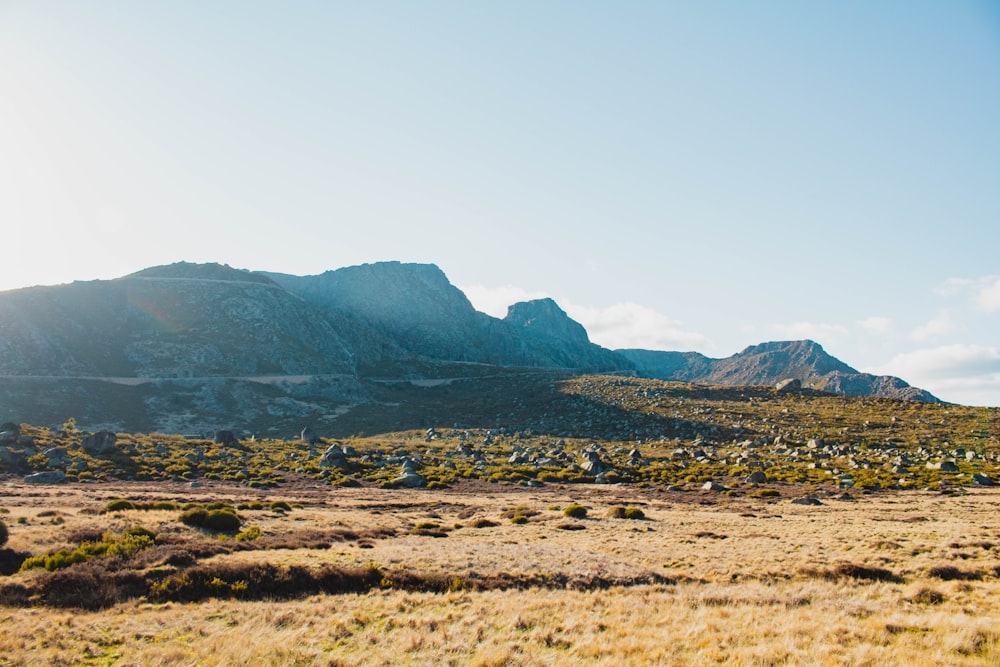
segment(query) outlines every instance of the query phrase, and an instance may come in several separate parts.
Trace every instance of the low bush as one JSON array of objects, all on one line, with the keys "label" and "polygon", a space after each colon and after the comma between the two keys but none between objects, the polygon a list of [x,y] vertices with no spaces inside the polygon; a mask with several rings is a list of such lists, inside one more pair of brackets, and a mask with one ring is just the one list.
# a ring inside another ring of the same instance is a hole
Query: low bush
[{"label": "low bush", "polygon": [[516,515],[511,518],[511,523],[521,525],[519,524],[524,524],[528,523],[528,517],[521,515]]},{"label": "low bush", "polygon": [[216,509],[208,512],[204,520],[202,527],[212,532],[229,533],[234,533],[240,529],[241,521],[235,513],[224,509]]},{"label": "low bush", "polygon": [[587,516],[588,512],[587,508],[576,503],[573,503],[564,508],[563,513],[566,517],[573,518],[584,518]]},{"label": "low bush", "polygon": [[105,507],[104,512],[112,512],[132,510],[138,509],[137,508],[136,504],[131,501],[123,499],[117,499],[109,502]]},{"label": "low bush", "polygon": [[270,509],[274,511],[292,512],[292,506],[286,501],[282,500],[278,500],[270,503]]},{"label": "low bush", "polygon": [[259,527],[255,526],[251,526],[240,532],[235,537],[236,542],[246,542],[258,540],[262,537],[262,533]]},{"label": "low bush", "polygon": [[8,541],[9,537],[9,531],[4,521],[0,520],[0,546],[3,546]]},{"label": "low bush", "polygon": [[185,511],[180,515],[179,520],[185,524],[194,527],[203,527],[208,515],[208,510],[202,507],[194,507]]}]

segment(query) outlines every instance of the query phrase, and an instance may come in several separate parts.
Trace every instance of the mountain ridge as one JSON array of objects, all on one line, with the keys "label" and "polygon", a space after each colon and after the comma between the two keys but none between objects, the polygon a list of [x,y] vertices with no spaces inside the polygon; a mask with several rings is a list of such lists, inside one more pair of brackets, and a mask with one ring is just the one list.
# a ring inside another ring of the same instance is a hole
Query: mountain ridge
[{"label": "mountain ridge", "polygon": [[[788,378],[798,379],[808,388],[853,395],[870,395],[937,402],[935,397],[896,378],[863,374],[831,356],[813,341],[788,341],[757,344],[727,359],[714,360],[698,353],[639,350],[609,350],[590,341],[587,331],[549,298],[512,304],[503,320],[480,312],[436,265],[386,262],[347,267],[309,276],[242,270],[223,265],[181,262],[144,269],[117,279],[25,288],[0,293],[0,372],[9,382],[0,395],[0,411],[11,413],[41,405],[55,413],[88,415],[93,423],[136,424],[155,429],[168,422],[175,431],[203,426],[207,421],[237,423],[246,415],[292,420],[301,415],[336,414],[379,393],[373,382],[434,380],[490,374],[490,369],[544,369],[577,373],[612,373],[697,383],[770,385]],[[95,391],[81,389],[80,379],[143,380],[142,389],[115,388],[116,410],[102,409]],[[44,387],[37,378],[51,379]]]}]

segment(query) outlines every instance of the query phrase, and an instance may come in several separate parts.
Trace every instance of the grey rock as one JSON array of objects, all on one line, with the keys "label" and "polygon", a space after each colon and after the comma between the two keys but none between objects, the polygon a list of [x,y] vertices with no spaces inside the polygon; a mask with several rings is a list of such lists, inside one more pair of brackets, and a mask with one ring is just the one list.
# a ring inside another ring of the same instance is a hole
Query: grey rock
[{"label": "grey rock", "polygon": [[61,471],[45,471],[32,474],[25,477],[24,482],[32,484],[60,484],[66,482],[66,474]]},{"label": "grey rock", "polygon": [[319,464],[321,468],[329,468],[346,469],[348,466],[348,460],[343,450],[338,443],[334,443],[324,452]]},{"label": "grey rock", "polygon": [[214,441],[215,443],[227,446],[235,444],[238,444],[238,440],[233,432],[229,430],[219,430],[215,432]]},{"label": "grey rock", "polygon": [[803,496],[805,497],[798,498],[791,500],[792,504],[802,505],[809,506],[818,506],[824,504],[814,496]]},{"label": "grey rock", "polygon": [[14,444],[20,436],[20,426],[13,422],[7,422],[0,425],[0,445],[5,445]]},{"label": "grey rock", "polygon": [[977,473],[972,475],[972,482],[977,485],[984,486],[993,486],[997,483],[993,479],[986,475],[981,473]]},{"label": "grey rock", "polygon": [[701,486],[701,490],[706,491],[712,491],[719,492],[727,490],[725,486],[721,485],[714,481],[708,481]]},{"label": "grey rock", "polygon": [[796,378],[787,378],[775,384],[775,390],[780,393],[792,392],[801,390],[802,386],[801,381]]},{"label": "grey rock", "polygon": [[400,486],[408,488],[424,487],[427,483],[425,478],[419,474],[414,472],[405,472],[391,481],[394,486]]},{"label": "grey rock", "polygon": [[81,442],[81,447],[90,454],[95,455],[105,454],[114,449],[117,439],[117,435],[109,431],[101,431],[89,435],[83,438]]},{"label": "grey rock", "polygon": [[745,481],[750,484],[756,485],[769,483],[769,479],[764,471],[757,470],[748,475]]}]

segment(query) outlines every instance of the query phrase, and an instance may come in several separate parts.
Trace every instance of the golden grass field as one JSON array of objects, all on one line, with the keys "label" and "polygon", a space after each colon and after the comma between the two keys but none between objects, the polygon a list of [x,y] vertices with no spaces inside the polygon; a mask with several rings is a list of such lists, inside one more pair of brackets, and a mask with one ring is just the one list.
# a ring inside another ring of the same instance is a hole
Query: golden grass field
[{"label": "golden grass field", "polygon": [[[111,499],[193,501],[289,500],[294,511],[241,511],[245,525],[259,526],[264,536],[289,538],[335,529],[367,537],[336,542],[326,548],[269,548],[216,554],[198,565],[266,562],[281,565],[379,567],[386,584],[362,594],[317,595],[281,601],[210,598],[191,603],[153,603],[143,597],[94,611],[34,605],[0,607],[0,665],[395,665],[404,664],[485,665],[1000,665],[1000,489],[973,489],[948,495],[927,491],[857,493],[852,501],[823,497],[820,507],[706,492],[664,492],[625,486],[578,485],[529,489],[470,482],[442,490],[334,488],[317,483],[264,491],[218,482],[195,490],[179,483],[109,483],[38,487],[11,481],[0,484],[1,517],[10,529],[9,549],[39,554],[75,546],[72,535],[97,531],[119,532],[138,524],[176,540],[217,540],[179,522],[177,510],[100,512]],[[404,573],[435,575],[451,583],[447,592],[400,591],[391,581]],[[477,590],[475,583],[500,574],[547,582],[524,589]],[[642,509],[646,520],[609,518],[610,508],[623,505]],[[568,519],[561,510],[574,501],[588,508],[587,518]],[[26,584],[48,573],[34,570],[0,578]]]}]

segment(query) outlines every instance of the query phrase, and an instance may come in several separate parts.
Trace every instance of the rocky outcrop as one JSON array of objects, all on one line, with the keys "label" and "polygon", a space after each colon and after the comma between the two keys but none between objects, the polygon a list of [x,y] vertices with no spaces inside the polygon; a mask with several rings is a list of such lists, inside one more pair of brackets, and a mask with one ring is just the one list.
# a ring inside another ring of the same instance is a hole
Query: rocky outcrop
[{"label": "rocky outcrop", "polygon": [[642,350],[617,350],[634,364],[640,375],[661,380],[733,385],[770,385],[788,391],[804,388],[856,396],[874,396],[936,403],[940,401],[930,393],[910,386],[899,378],[861,373],[827,353],[819,344],[808,340],[796,341],[770,342],[751,346],[739,353],[725,359],[713,359],[697,353],[661,352]]}]

